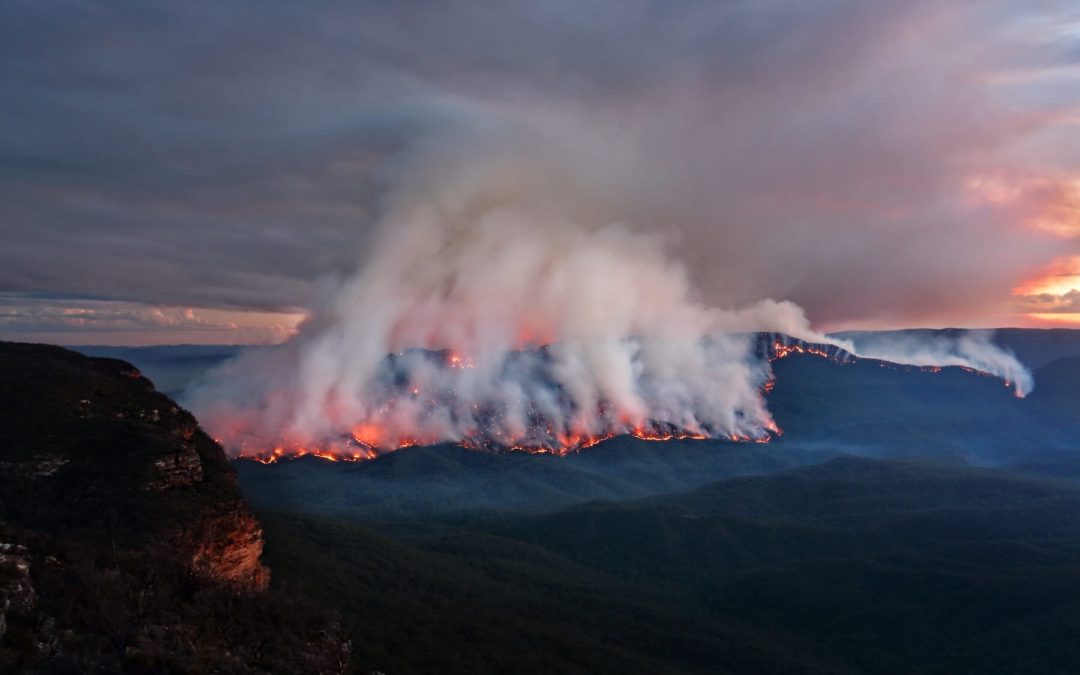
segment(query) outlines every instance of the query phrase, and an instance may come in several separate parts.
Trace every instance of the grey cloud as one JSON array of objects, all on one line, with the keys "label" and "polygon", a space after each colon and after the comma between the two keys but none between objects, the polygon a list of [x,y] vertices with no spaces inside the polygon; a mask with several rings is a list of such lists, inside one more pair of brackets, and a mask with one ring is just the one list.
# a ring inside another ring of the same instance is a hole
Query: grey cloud
[{"label": "grey cloud", "polygon": [[569,2],[517,5],[469,2],[326,3],[317,8],[282,1],[230,2],[9,2],[0,11],[0,291],[86,294],[139,303],[275,310],[307,306],[319,276],[350,274],[365,255],[386,197],[435,153],[455,157],[469,144],[492,145],[491,154],[545,148],[540,164],[567,168],[579,184],[552,187],[551,200],[572,199],[574,213],[667,235],[708,303],[734,307],[768,297],[795,299],[818,322],[841,323],[875,317],[894,322],[940,321],[1004,301],[1023,270],[1077,247],[1023,229],[1016,209],[966,205],[963,185],[969,173],[988,170],[1039,172],[1043,167],[1018,150],[1032,130],[1016,126],[1035,90],[1004,104],[980,76],[1013,64],[1044,66],[1067,60],[1076,46],[1065,38],[1039,47],[1005,29],[1015,17],[1061,12],[1053,3],[814,0],[810,2]]},{"label": "grey cloud", "polygon": [[75,298],[55,297],[48,294],[22,294],[0,293],[0,334],[7,339],[54,342],[69,344],[142,344],[160,342],[163,337],[174,341],[205,342],[232,344],[278,342],[292,334],[299,317],[282,314],[197,309],[189,307],[155,305],[82,297]]},{"label": "grey cloud", "polygon": [[1025,311],[1035,313],[1080,313],[1080,289],[1074,289],[1062,294],[1053,294],[1047,293],[1019,296],[1017,300],[1020,307]]}]

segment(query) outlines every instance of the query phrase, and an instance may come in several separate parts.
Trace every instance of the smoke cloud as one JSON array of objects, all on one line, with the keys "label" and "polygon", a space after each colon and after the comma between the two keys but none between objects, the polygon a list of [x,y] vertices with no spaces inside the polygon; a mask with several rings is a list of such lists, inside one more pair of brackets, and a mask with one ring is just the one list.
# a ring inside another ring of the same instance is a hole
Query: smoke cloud
[{"label": "smoke cloud", "polygon": [[[741,307],[717,308],[702,301],[666,237],[612,217],[623,199],[633,203],[637,158],[605,156],[589,139],[559,126],[520,126],[493,119],[482,134],[467,127],[450,137],[419,143],[383,180],[396,185],[383,205],[374,244],[353,274],[323,282],[321,300],[294,339],[276,348],[251,352],[213,374],[194,391],[189,402],[209,430],[235,452],[259,453],[311,449],[361,456],[406,445],[453,441],[480,448],[514,447],[556,451],[576,448],[619,432],[654,437],[685,435],[764,440],[777,431],[761,391],[772,373],[756,339],[759,332],[779,333],[860,353],[853,343],[815,332],[800,306],[771,298]],[[876,345],[867,353],[918,365],[961,365],[1006,376],[1026,392],[1031,382],[1017,362],[980,335],[945,343]]]},{"label": "smoke cloud", "polygon": [[1010,386],[1014,386],[1017,397],[1024,397],[1033,390],[1035,383],[1032,374],[1012,353],[992,343],[993,331],[982,330],[965,332],[955,335],[928,336],[908,333],[862,334],[854,340],[855,352],[861,356],[903,364],[936,367],[964,367],[999,376]]}]

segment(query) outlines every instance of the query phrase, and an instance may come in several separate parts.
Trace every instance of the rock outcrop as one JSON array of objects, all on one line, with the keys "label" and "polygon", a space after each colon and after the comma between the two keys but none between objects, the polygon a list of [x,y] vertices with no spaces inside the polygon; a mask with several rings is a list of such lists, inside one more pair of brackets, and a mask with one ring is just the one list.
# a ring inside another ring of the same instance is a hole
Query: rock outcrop
[{"label": "rock outcrop", "polygon": [[260,559],[264,544],[261,527],[239,492],[233,471],[219,445],[206,435],[191,415],[159,392],[129,364],[117,360],[89,358],[57,347],[0,342],[0,671],[107,670],[125,669],[202,672],[340,672],[348,661],[348,646],[334,620],[300,600],[267,591],[271,575]]},{"label": "rock outcrop", "polygon": [[35,594],[29,572],[30,566],[25,547],[9,543],[0,543],[0,640],[4,637],[7,630],[7,618],[9,614],[25,614],[31,612],[35,603]]}]

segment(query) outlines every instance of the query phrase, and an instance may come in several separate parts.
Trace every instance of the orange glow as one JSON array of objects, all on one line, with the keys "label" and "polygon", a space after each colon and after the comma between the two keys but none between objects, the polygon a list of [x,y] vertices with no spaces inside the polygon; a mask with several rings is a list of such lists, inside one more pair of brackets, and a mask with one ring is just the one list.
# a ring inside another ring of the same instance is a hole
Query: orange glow
[{"label": "orange glow", "polygon": [[1080,274],[1072,274],[1070,275],[1054,275],[1029,281],[1014,289],[1014,295],[1022,296],[1033,295],[1064,295],[1074,290],[1080,290]]},{"label": "orange glow", "polygon": [[[771,353],[769,357],[769,361],[773,361],[787,358],[793,354],[807,354],[831,360],[841,364],[847,363],[835,355],[818,346],[796,342],[788,345],[778,338],[771,344]],[[767,382],[764,386],[766,392],[771,391],[775,383]]]},{"label": "orange glow", "polygon": [[1028,281],[1014,289],[1013,294],[1019,296],[1047,294],[1052,295],[1063,295],[1074,290],[1080,290],[1080,255],[1057,259],[1047,268],[1042,273],[1038,278]]},{"label": "orange glow", "polygon": [[1074,326],[1080,323],[1080,313],[1076,296],[1080,291],[1080,256],[1073,256],[1058,259],[1035,278],[1015,288],[1013,295],[1018,306],[1029,320],[1037,324],[1065,326]]},{"label": "orange glow", "polygon": [[467,368],[474,368],[475,364],[472,359],[464,356],[456,352],[452,351],[447,354],[446,363],[449,367],[458,369]]},{"label": "orange glow", "polygon": [[704,440],[708,438],[705,434],[690,432],[678,432],[662,433],[639,426],[630,431],[630,435],[641,440],[656,441],[679,440]]},{"label": "orange glow", "polygon": [[[242,451],[238,457],[265,464],[272,464],[287,459],[294,459],[309,456],[333,462],[353,462],[374,459],[385,452],[416,446],[433,444],[438,441],[405,438],[392,447],[381,447],[376,444],[369,444],[371,439],[380,433],[375,425],[357,425],[353,438],[339,444],[331,443],[316,447],[293,444],[278,445],[269,451]],[[620,435],[614,432],[606,432],[594,435],[574,433],[556,436],[554,445],[545,445],[539,442],[522,439],[501,443],[495,449],[481,437],[470,435],[458,442],[461,447],[478,451],[490,451],[494,449],[532,454],[547,454],[563,456],[589,448]],[[632,429],[625,434],[641,440],[659,442],[673,440],[705,440],[710,437],[702,433],[683,431],[662,431],[641,425]],[[732,441],[766,443],[774,436],[780,435],[779,429],[773,426],[760,436],[733,435],[727,438]],[[357,436],[358,431],[364,435],[364,440]]]},{"label": "orange glow", "polygon": [[1062,312],[1060,313],[1030,313],[1027,316],[1038,321],[1066,326],[1080,326],[1080,312]]},{"label": "orange glow", "polygon": [[310,447],[297,444],[289,444],[284,446],[278,446],[269,452],[257,451],[253,452],[245,450],[240,453],[239,457],[264,464],[273,464],[284,459],[294,459],[309,456],[332,462],[347,462],[374,459],[377,455],[373,449],[367,448],[334,444],[330,444],[320,447]]},{"label": "orange glow", "polygon": [[355,441],[360,444],[372,448],[379,447],[383,442],[383,431],[378,425],[369,423],[363,423],[355,426],[352,430],[352,436]]}]

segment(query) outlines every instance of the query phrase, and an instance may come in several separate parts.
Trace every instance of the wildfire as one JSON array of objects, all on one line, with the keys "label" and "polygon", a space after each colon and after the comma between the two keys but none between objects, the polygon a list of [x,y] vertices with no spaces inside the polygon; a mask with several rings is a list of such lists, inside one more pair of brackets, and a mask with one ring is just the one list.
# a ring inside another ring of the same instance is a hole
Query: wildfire
[{"label": "wildfire", "polygon": [[446,358],[446,365],[451,368],[460,369],[468,369],[475,368],[475,362],[470,358],[464,356],[459,353],[452,351],[448,351]]},{"label": "wildfire", "polygon": [[641,440],[652,441],[687,440],[704,440],[709,437],[701,433],[689,432],[658,432],[653,429],[648,429],[640,426],[633,429],[629,435]]},{"label": "wildfire", "polygon": [[258,450],[254,451],[242,450],[238,457],[265,464],[273,464],[284,459],[294,459],[309,456],[333,462],[347,462],[374,459],[377,455],[375,449],[349,443],[335,444],[330,443],[319,447],[314,447],[297,444],[290,444],[286,446],[277,446],[268,452]]},{"label": "wildfire", "polygon": [[845,363],[846,361],[838,358],[837,354],[832,353],[821,347],[814,345],[796,342],[788,344],[778,338],[772,343],[769,360],[773,361],[787,358],[793,354],[807,354],[836,361],[839,363]]},{"label": "wildfire", "polygon": [[[477,451],[504,451],[563,456],[584,450],[621,435],[627,435],[642,441],[659,442],[678,440],[706,440],[711,437],[703,432],[680,430],[665,424],[640,424],[628,430],[619,432],[611,431],[594,434],[574,433],[556,434],[546,442],[536,439],[523,439],[495,442],[476,432],[458,441],[458,446]],[[384,438],[388,435],[375,424],[363,424],[356,427],[341,443],[330,443],[317,447],[294,444],[276,446],[269,451],[242,451],[239,457],[265,464],[273,464],[284,459],[293,459],[308,456],[334,462],[353,462],[370,460],[388,452],[414,446],[433,444],[438,441],[404,438],[392,445],[381,445],[374,440]],[[782,433],[774,425],[756,436],[734,434],[724,437],[731,441],[765,443]]]},{"label": "wildfire", "polygon": [[352,430],[351,437],[357,444],[372,449],[379,447],[383,441],[383,433],[381,427],[375,424],[367,423],[356,425]]},{"label": "wildfire", "polygon": [[[842,351],[832,353],[818,346],[803,344],[798,342],[789,344],[778,338],[770,344],[769,361],[784,359],[794,354],[806,354],[828,359],[841,365],[845,365],[856,362],[857,358],[852,355]],[[932,365],[923,366],[890,362],[891,361],[877,360],[878,366],[884,369],[901,370],[909,372],[921,372],[934,374],[943,372],[944,367]],[[991,378],[996,376],[992,373],[961,365],[949,366],[967,373]],[[771,378],[762,385],[762,391],[767,394],[772,392],[775,387],[775,379]],[[1005,388],[1014,388],[1015,383],[1005,378],[1003,384]],[[1020,391],[1015,394],[1020,397]]]},{"label": "wildfire", "polygon": [[[376,420],[390,420],[398,404],[422,405],[421,415],[439,411],[457,395],[454,391],[429,390],[406,380],[388,392],[388,397],[373,419],[357,423],[338,439],[315,445],[295,442],[282,443],[267,450],[241,448],[240,457],[270,465],[285,458],[313,457],[336,462],[366,461],[399,449],[451,441],[467,449],[486,452],[516,452],[562,456],[582,451],[621,435],[652,442],[717,438],[737,442],[767,443],[783,434],[772,421],[751,432],[730,432],[696,428],[684,428],[659,420],[636,420],[603,402],[593,413],[590,421],[576,428],[563,428],[535,407],[528,408],[526,428],[509,431],[503,424],[505,409],[497,403],[471,405],[476,426],[460,435],[424,436],[402,433],[401,429]],[[769,362],[797,355],[816,356],[843,365],[855,363],[856,357],[839,348],[796,342],[770,334],[762,336],[767,350],[763,355]],[[453,369],[475,368],[473,360],[452,350],[441,356],[443,366]],[[933,373],[943,372],[942,366],[919,366],[876,361],[881,368]],[[759,388],[763,395],[772,393],[777,383],[771,376]],[[956,366],[967,372],[990,375],[964,366]],[[1006,380],[1005,387],[1014,387],[1013,383]]]},{"label": "wildfire", "polygon": [[[355,424],[339,438],[316,445],[296,442],[281,443],[268,450],[242,448],[239,456],[269,465],[285,458],[313,457],[338,462],[366,461],[399,449],[454,440],[459,446],[476,451],[563,455],[579,452],[621,435],[648,442],[718,438],[736,442],[766,443],[782,433],[772,422],[757,431],[748,433],[731,433],[699,428],[682,428],[663,421],[634,419],[606,404],[601,404],[593,413],[592,421],[578,428],[564,428],[548,419],[539,409],[529,408],[528,415],[532,422],[527,428],[509,432],[501,423],[503,411],[498,404],[472,406],[478,426],[459,436],[425,437],[405,433],[380,419],[392,419],[392,413],[399,404],[421,405],[423,411],[435,412],[454,399],[455,392],[434,390],[406,380],[387,392],[387,398],[373,418]],[[768,360],[783,359],[795,354],[806,354],[845,363],[852,361],[844,352],[832,353],[825,347],[797,342],[786,342],[779,337],[769,342]],[[448,349],[440,354],[441,363],[448,369],[471,369],[476,365],[468,356]],[[776,380],[771,378],[760,387],[763,394],[772,392]]]}]

